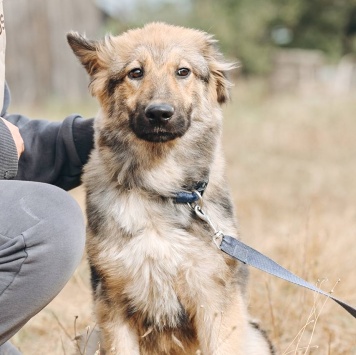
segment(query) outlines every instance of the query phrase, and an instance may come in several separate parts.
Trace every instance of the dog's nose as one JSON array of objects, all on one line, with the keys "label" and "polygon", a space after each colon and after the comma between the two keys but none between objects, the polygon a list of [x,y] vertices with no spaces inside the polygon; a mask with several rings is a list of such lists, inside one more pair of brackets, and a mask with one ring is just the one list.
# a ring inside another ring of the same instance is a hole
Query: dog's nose
[{"label": "dog's nose", "polygon": [[152,104],[148,106],[147,106],[145,110],[145,114],[151,123],[164,123],[168,122],[171,117],[173,116],[174,112],[174,107],[168,104]]}]

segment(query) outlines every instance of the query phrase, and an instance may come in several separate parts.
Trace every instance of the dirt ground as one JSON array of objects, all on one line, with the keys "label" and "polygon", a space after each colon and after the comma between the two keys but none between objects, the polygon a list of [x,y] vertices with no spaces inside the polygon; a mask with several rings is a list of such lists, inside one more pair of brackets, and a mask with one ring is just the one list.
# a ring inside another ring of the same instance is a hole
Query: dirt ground
[{"label": "dirt ground", "polygon": [[[228,176],[235,203],[242,239],[249,244],[312,283],[318,283],[326,291],[334,290],[334,295],[356,306],[356,280],[354,272],[356,265],[356,118],[356,100],[350,96],[337,97],[324,93],[312,93],[304,96],[287,94],[270,96],[261,82],[239,82],[233,90],[233,101],[226,106],[224,140]],[[331,300],[267,275],[259,271],[251,270],[249,293],[249,303],[251,314],[259,320],[270,336],[280,354],[356,354],[356,321]],[[95,324],[92,314],[88,267],[84,258],[75,274],[60,294],[13,338],[13,342],[27,355],[49,354],[54,355],[71,354],[73,350],[73,339],[76,334]],[[83,205],[83,191],[79,188],[70,193]]]}]

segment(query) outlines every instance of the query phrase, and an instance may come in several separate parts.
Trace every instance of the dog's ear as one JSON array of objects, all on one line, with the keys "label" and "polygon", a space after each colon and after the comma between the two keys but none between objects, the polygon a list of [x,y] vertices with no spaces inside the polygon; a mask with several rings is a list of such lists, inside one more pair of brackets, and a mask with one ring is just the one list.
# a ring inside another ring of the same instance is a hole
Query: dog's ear
[{"label": "dog's ear", "polygon": [[83,36],[76,32],[69,32],[67,35],[67,40],[74,53],[78,58],[87,71],[90,76],[92,76],[97,72],[100,67],[100,62],[98,54],[99,45],[98,41],[89,40]]},{"label": "dog's ear", "polygon": [[213,63],[210,70],[212,75],[214,76],[216,82],[217,100],[220,104],[222,104],[228,101],[230,97],[230,88],[232,87],[232,83],[229,81],[228,76],[229,71],[233,70],[237,67],[234,63],[230,63],[215,61],[217,62]]},{"label": "dog's ear", "polygon": [[208,35],[207,40],[209,49],[208,62],[210,74],[214,77],[215,81],[217,96],[217,101],[222,104],[229,100],[230,96],[230,88],[232,87],[232,83],[228,79],[230,71],[238,67],[237,63],[231,63],[226,61],[217,46],[217,42],[212,36]]}]

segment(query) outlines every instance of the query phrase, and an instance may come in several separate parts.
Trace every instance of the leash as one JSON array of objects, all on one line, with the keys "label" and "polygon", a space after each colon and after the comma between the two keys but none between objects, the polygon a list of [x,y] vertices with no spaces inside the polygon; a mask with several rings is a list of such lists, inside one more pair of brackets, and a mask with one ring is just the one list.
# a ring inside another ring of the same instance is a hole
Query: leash
[{"label": "leash", "polygon": [[320,289],[294,274],[263,254],[230,236],[223,235],[219,249],[227,254],[245,264],[250,265],[258,269],[285,280],[316,292],[332,299],[342,307],[356,319],[356,309],[328,293]]},{"label": "leash", "polygon": [[[201,204],[202,200],[201,191],[196,190],[190,193],[185,192],[177,194],[176,201],[178,203],[187,203],[199,218],[207,223],[214,232],[213,237],[213,241],[216,247],[231,257],[236,259],[244,264],[252,266],[260,270],[287,281],[318,293],[330,298],[342,307],[356,319],[356,308],[331,295],[331,294],[320,289],[289,271],[268,257],[238,240],[228,235],[224,235],[222,231],[216,229],[210,219],[202,209]],[[206,183],[203,190],[205,189],[207,183]],[[197,203],[199,200],[200,204]]]}]

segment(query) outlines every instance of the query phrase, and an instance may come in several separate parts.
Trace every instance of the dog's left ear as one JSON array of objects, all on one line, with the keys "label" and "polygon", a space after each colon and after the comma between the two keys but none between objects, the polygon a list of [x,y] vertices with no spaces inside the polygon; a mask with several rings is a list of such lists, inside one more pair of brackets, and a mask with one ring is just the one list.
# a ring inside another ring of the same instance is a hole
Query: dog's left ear
[{"label": "dog's left ear", "polygon": [[218,49],[216,43],[217,41],[210,36],[208,38],[209,53],[208,60],[209,70],[211,74],[215,80],[217,95],[217,101],[222,104],[229,100],[230,96],[230,88],[232,87],[232,83],[228,80],[228,75],[231,70],[238,68],[237,63],[230,63],[226,61],[221,53]]}]

